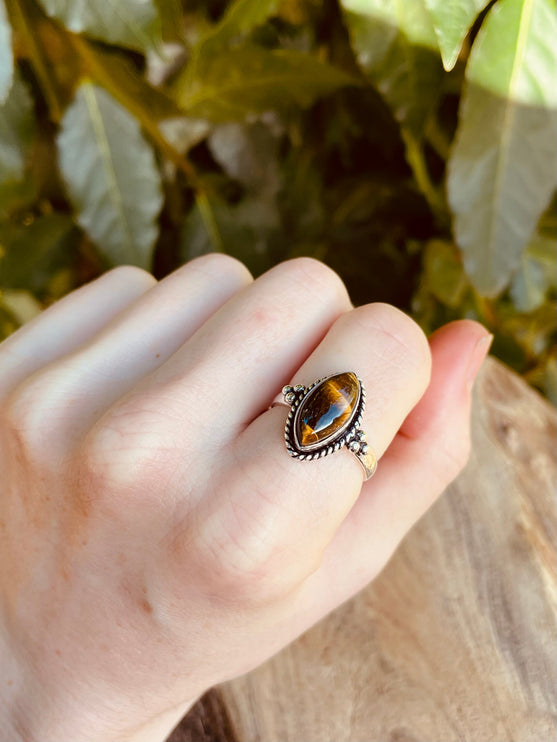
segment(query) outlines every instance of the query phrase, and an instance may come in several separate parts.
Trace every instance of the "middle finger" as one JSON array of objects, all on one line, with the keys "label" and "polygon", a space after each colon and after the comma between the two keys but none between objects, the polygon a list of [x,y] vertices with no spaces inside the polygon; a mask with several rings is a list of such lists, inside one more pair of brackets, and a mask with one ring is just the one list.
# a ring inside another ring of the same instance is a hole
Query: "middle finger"
[{"label": "middle finger", "polygon": [[[246,588],[260,598],[278,595],[296,585],[318,567],[328,544],[354,504],[362,488],[363,471],[355,456],[346,450],[309,461],[293,459],[286,450],[284,436],[287,411],[284,407],[273,407],[253,421],[224,453],[225,464],[220,487],[214,488],[213,496],[200,500],[194,523],[201,524],[195,535],[187,534],[182,540],[188,549],[188,538],[194,538],[200,565],[206,567],[200,573],[207,584],[236,593]],[[394,307],[379,303],[362,306],[342,315],[332,326],[323,340],[288,382],[305,386],[332,373],[356,372],[363,382],[368,395],[361,423],[369,445],[378,459],[384,453],[407,416],[424,393],[429,381],[431,356],[425,335],[414,321]],[[371,495],[375,482],[371,480],[365,491]],[[257,585],[245,578],[250,575],[257,577]],[[326,418],[327,410],[321,409],[322,418]],[[217,555],[219,569],[211,555]]]},{"label": "middle finger", "polygon": [[281,386],[318,344],[334,321],[352,307],[345,287],[338,275],[322,263],[309,258],[297,258],[277,265],[228,301],[169,359],[134,388],[131,395],[115,406],[102,421],[104,425],[125,434],[126,430],[151,429],[161,437],[161,444],[183,437],[184,428],[204,431],[206,446],[221,447],[230,441],[269,405],[277,386]]}]

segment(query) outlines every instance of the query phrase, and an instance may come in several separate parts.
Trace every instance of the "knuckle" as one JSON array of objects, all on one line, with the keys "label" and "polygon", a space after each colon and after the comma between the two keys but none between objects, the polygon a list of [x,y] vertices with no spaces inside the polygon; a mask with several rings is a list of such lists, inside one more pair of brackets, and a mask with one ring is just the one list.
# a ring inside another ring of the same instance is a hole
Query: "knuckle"
[{"label": "knuckle", "polygon": [[49,443],[52,439],[56,422],[59,417],[53,413],[53,401],[49,392],[49,385],[43,377],[37,379],[29,379],[18,386],[3,400],[1,413],[3,429],[8,436],[17,442],[20,451],[28,462],[40,463],[48,460]]},{"label": "knuckle", "polygon": [[109,279],[113,279],[120,283],[124,282],[130,284],[136,284],[141,287],[150,288],[157,284],[157,281],[151,273],[137,266],[131,265],[120,265],[110,270],[105,274]]},{"label": "knuckle", "polygon": [[7,451],[12,450],[12,446],[15,444],[18,459],[28,459],[28,432],[30,429],[26,416],[27,412],[26,409],[21,407],[20,398],[12,393],[9,397],[3,400],[1,411],[1,419],[3,444],[2,448]]},{"label": "knuckle", "polygon": [[160,504],[163,492],[169,487],[171,473],[176,470],[176,457],[173,449],[161,445],[157,432],[153,430],[152,419],[144,417],[137,413],[128,413],[99,423],[89,430],[79,446],[76,455],[78,462],[78,468],[84,478],[92,482],[97,498],[102,501],[105,495],[109,506],[120,507],[121,503],[130,501],[135,504]]},{"label": "knuckle", "polygon": [[[252,353],[251,363],[259,363],[261,358],[264,358],[267,351],[267,346],[278,340],[282,326],[280,308],[271,302],[256,306],[247,314],[243,316],[241,332],[242,344],[246,345],[250,341],[250,349]],[[234,343],[238,342],[237,337],[232,334],[231,339]]]},{"label": "knuckle", "polygon": [[384,348],[387,355],[393,353],[400,359],[402,349],[406,367],[412,368],[414,374],[417,371],[422,373],[425,386],[428,382],[431,370],[431,352],[427,338],[418,324],[408,315],[394,306],[383,303],[373,303],[356,308],[351,314],[363,326],[363,330],[366,335],[380,335],[382,348]]},{"label": "knuckle", "polygon": [[264,501],[254,492],[250,483],[250,493],[245,493],[245,481],[242,490],[231,489],[227,493],[227,502],[216,505],[212,511],[205,514],[201,526],[191,540],[189,548],[196,564],[202,590],[221,600],[249,605],[270,602],[290,592],[300,582],[298,565],[293,563],[280,542],[281,527],[276,528],[281,515],[277,513],[277,507],[266,494]]},{"label": "knuckle", "polygon": [[265,569],[263,562],[254,557],[247,546],[234,545],[229,541],[210,538],[197,543],[196,548],[196,562],[199,566],[199,575],[202,579],[202,590],[206,595],[209,591],[211,596],[225,602],[248,604],[269,601],[278,590],[271,579],[269,571]]},{"label": "knuckle", "polygon": [[212,595],[218,596],[221,600],[245,604],[268,602],[284,592],[283,580],[275,568],[273,555],[270,551],[269,544],[264,535],[255,526],[250,534],[222,525],[218,532],[205,533],[195,540],[195,562],[199,565],[199,575],[202,579],[203,591],[210,589]]},{"label": "knuckle", "polygon": [[324,263],[314,258],[308,257],[297,257],[278,264],[277,269],[285,272],[289,278],[302,286],[304,290],[328,298],[333,297],[349,305],[349,300],[347,290],[340,276],[331,268]]},{"label": "knuckle", "polygon": [[223,253],[209,253],[190,260],[186,265],[194,267],[206,271],[212,276],[215,272],[222,273],[226,273],[237,277],[241,285],[248,285],[253,282],[253,277],[249,270],[241,261],[234,257]]}]

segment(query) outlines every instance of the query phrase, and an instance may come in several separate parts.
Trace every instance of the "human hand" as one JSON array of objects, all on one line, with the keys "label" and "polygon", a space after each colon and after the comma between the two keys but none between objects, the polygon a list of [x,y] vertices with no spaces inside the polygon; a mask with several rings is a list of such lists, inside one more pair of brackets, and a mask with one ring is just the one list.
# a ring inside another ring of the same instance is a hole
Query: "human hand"
[{"label": "human hand", "polygon": [[[461,321],[443,327],[428,341],[415,323],[395,308],[377,303],[353,309],[340,278],[323,264],[307,258],[284,262],[254,281],[245,268],[234,259],[217,254],[195,259],[160,282],[136,268],[117,268],[58,302],[0,345],[0,666],[0,727],[4,740],[163,740],[197,697],[209,687],[254,668],[375,577],[388,560],[402,537],[464,466],[469,450],[470,385],[489,347],[487,331],[475,322]],[[355,371],[363,381],[368,395],[362,425],[380,462],[376,475],[362,486],[361,465],[346,450],[311,463],[291,459],[284,446],[285,407],[266,408],[284,384],[310,382],[341,371]]]}]

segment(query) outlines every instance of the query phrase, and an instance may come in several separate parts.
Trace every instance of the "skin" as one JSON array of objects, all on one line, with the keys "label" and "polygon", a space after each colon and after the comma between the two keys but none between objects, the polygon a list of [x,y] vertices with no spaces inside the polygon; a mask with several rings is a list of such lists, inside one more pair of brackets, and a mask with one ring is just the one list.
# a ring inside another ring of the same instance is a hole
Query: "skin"
[{"label": "skin", "polygon": [[[65,297],[0,345],[0,715],[1,740],[162,740],[205,689],[254,668],[372,580],[388,560],[402,538],[464,466],[469,455],[470,386],[488,350],[490,336],[482,326],[470,321],[452,322],[427,339],[412,319],[391,306],[374,303],[354,309],[340,277],[320,262],[305,258],[284,262],[254,281],[244,266],[228,256],[213,254],[194,260],[160,282],[138,268],[118,268]],[[363,485],[361,465],[346,450],[312,463],[289,458],[283,442],[286,408],[268,406],[285,383],[308,384],[323,375],[353,369],[364,381],[368,398],[362,426],[380,462],[375,476]]]}]

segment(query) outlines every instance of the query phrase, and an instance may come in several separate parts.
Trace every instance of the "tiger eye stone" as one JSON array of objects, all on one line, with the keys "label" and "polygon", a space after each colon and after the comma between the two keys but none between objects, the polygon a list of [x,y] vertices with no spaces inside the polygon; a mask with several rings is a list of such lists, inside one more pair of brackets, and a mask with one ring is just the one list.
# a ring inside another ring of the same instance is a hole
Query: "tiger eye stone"
[{"label": "tiger eye stone", "polygon": [[325,440],[342,430],[349,422],[355,409],[359,396],[359,383],[356,375],[350,372],[335,375],[313,389],[302,403],[297,417],[296,430],[296,437],[302,449]]}]

